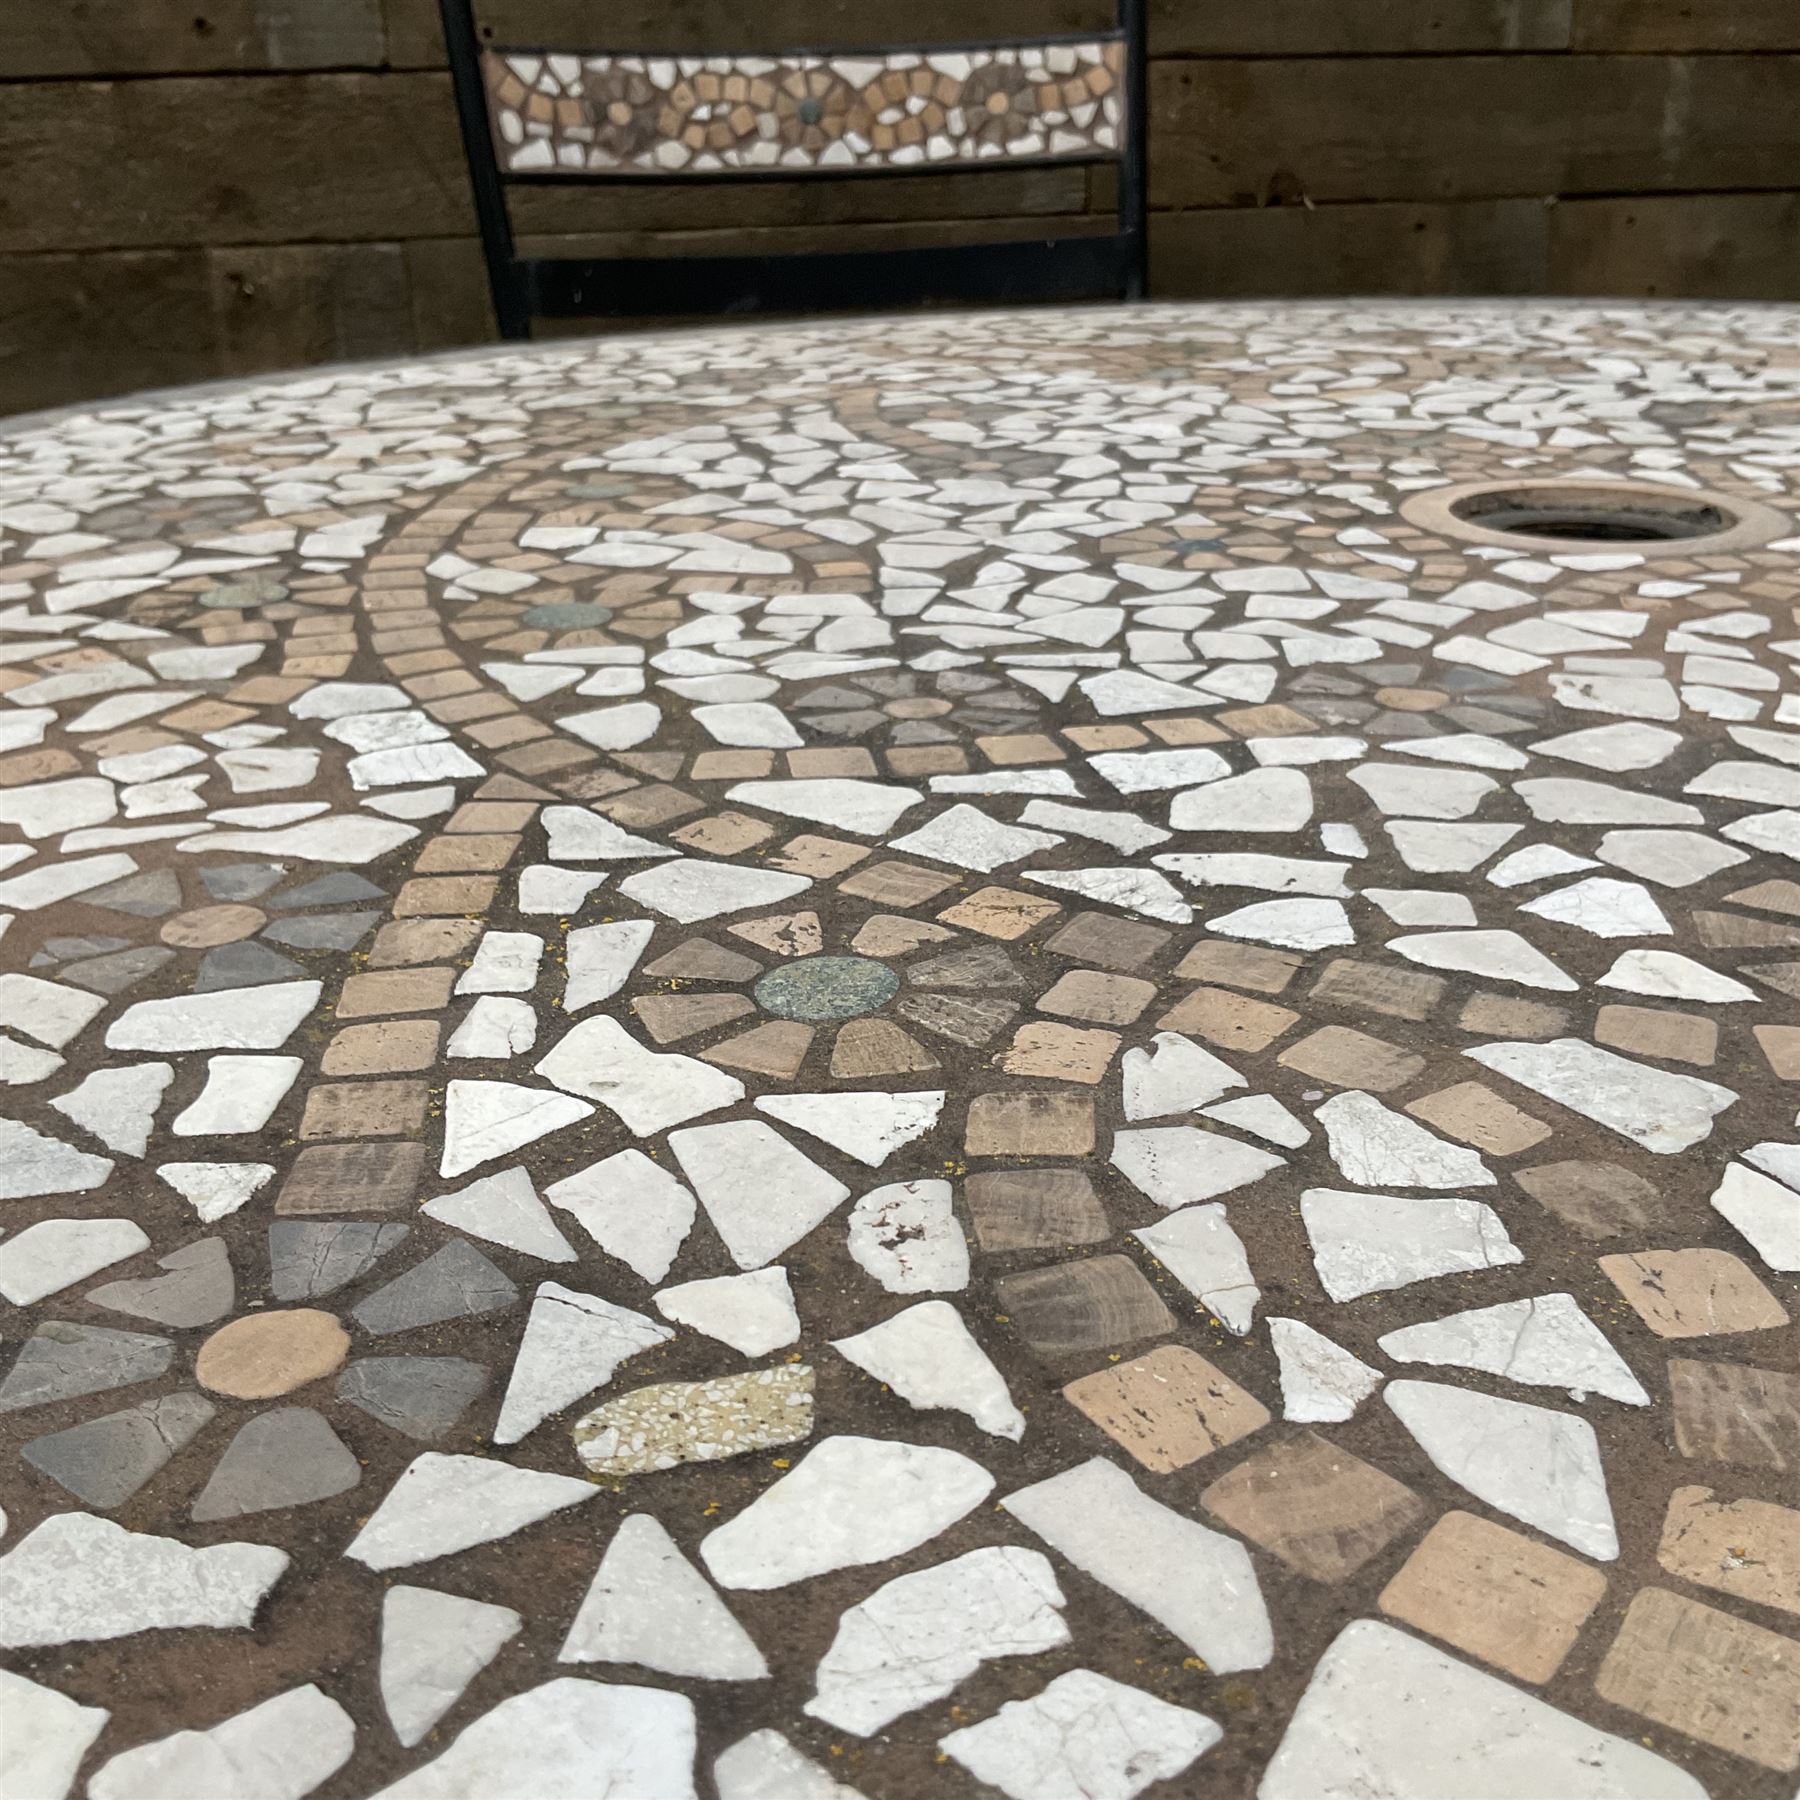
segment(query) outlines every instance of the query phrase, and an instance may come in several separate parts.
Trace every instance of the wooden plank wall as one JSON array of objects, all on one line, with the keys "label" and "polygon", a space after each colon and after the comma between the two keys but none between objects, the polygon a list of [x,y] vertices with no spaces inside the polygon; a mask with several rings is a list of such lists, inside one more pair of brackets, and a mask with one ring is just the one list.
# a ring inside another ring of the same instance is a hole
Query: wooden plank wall
[{"label": "wooden plank wall", "polygon": [[[1151,139],[1154,291],[1162,295],[1557,293],[1800,299],[1800,0],[1152,0]],[[8,0],[0,10],[0,411],[11,412],[175,382],[484,340],[492,332],[433,0]],[[870,244],[1056,228],[1110,204],[1110,171],[1037,169],[863,183],[529,191],[517,221],[527,243],[614,249],[806,248],[856,235]],[[961,37],[1088,29],[1108,18],[1105,0],[1002,0],[973,11],[959,0],[494,0],[503,40],[592,42],[598,14],[614,47],[716,49]]]}]

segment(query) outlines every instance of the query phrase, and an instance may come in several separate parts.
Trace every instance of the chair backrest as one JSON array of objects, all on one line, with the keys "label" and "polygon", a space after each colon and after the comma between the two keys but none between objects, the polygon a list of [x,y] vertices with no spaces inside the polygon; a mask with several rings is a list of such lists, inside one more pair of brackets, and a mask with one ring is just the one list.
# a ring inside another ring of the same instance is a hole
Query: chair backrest
[{"label": "chair backrest", "polygon": [[[482,46],[470,0],[439,0],[497,320],[504,337],[526,338],[533,316],[698,314],[1135,297],[1143,292],[1145,251],[1144,0],[1119,0],[1116,29],[1077,38],[879,49],[698,56]],[[521,184],[854,179],[1042,163],[1117,163],[1117,211],[1114,229],[978,243],[763,256],[523,257],[516,252],[506,191]]]}]

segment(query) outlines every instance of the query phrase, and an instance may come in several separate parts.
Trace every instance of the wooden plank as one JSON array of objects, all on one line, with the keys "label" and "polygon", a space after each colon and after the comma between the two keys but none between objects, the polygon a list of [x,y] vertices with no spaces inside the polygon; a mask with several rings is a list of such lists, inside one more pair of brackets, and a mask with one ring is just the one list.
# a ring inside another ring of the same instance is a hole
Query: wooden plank
[{"label": "wooden plank", "polygon": [[1087,211],[1090,174],[1085,166],[1062,165],[1010,170],[978,170],[958,175],[928,174],[845,180],[820,179],[765,183],[638,181],[603,187],[556,186],[516,187],[509,191],[516,230],[522,234],[584,231],[709,230],[730,227],[845,226],[912,218],[988,218]]},{"label": "wooden plank", "polygon": [[1545,291],[1549,210],[1540,201],[1512,199],[1454,203],[1365,204],[1218,209],[1152,215],[1150,223],[1150,291],[1153,298],[1243,298],[1264,296],[1522,294]]},{"label": "wooden plank", "polygon": [[404,245],[414,341],[422,352],[492,342],[497,336],[481,247],[476,236],[414,240]]},{"label": "wooden plank", "polygon": [[1578,51],[1621,52],[1713,52],[1800,51],[1800,5],[1794,0],[1574,0],[1572,47]]},{"label": "wooden plank", "polygon": [[13,413],[207,378],[218,372],[207,258],[199,251],[157,251],[98,255],[12,256],[0,258],[0,413]]},{"label": "wooden plank", "polygon": [[1553,291],[1573,294],[1792,301],[1800,291],[1800,194],[1791,193],[1657,196],[1565,202],[1550,210],[1550,279]]},{"label": "wooden plank", "polygon": [[397,69],[444,68],[447,63],[437,0],[381,0],[384,22],[388,65]]},{"label": "wooden plank", "polygon": [[662,0],[656,5],[595,7],[592,0],[477,0],[478,23],[493,27],[494,42],[526,47],[675,51],[696,54],[814,48],[1008,41],[1111,29],[1118,17],[1112,0],[988,0],[973,10],[964,0],[760,0],[753,7],[740,0]]},{"label": "wooden plank", "polygon": [[1800,165],[1800,58],[1784,56],[1605,57],[1523,56],[1161,61],[1151,67],[1151,200],[1160,209],[1295,201],[1437,200],[1536,195],[1783,188]]},{"label": "wooden plank", "polygon": [[10,88],[0,111],[0,249],[11,252],[267,242],[389,240],[412,235],[454,235],[469,228],[472,213],[447,76],[421,73],[170,79],[119,83],[32,83]]},{"label": "wooden plank", "polygon": [[197,0],[178,6],[151,0],[8,0],[0,9],[0,79],[76,77],[380,67],[386,51],[380,0]]},{"label": "wooden plank", "polygon": [[788,254],[858,248],[872,249],[937,244],[955,244],[1043,237],[1111,229],[1112,220],[1094,214],[1074,213],[1064,216],[1038,214],[1010,219],[905,220],[871,225],[849,241],[837,225],[800,224],[770,228],[665,231],[643,230],[521,236],[518,246],[521,255],[578,257],[684,255]]},{"label": "wooden plank", "polygon": [[244,374],[367,357],[404,354],[415,348],[407,262],[398,243],[372,244],[244,246],[211,250],[209,262],[221,373]]},{"label": "wooden plank", "polygon": [[1570,42],[1572,0],[1150,0],[1149,45],[1151,56],[1213,55],[1309,56],[1565,50]]}]

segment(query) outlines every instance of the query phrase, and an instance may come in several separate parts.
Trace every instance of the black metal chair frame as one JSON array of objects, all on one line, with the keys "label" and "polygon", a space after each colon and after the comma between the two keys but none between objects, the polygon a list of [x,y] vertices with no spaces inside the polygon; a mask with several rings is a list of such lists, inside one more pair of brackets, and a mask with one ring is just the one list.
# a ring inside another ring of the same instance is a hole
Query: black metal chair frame
[{"label": "black metal chair frame", "polygon": [[[883,309],[933,303],[1007,304],[1143,297],[1146,265],[1145,0],[1118,0],[1117,29],[1071,37],[999,40],[1024,46],[1117,41],[1123,45],[1123,120],[1116,150],[922,166],[883,164],[821,170],[778,166],[685,173],[618,171],[507,172],[496,153],[472,0],[439,0],[457,107],[499,331],[506,340],[528,339],[533,317],[705,315]],[[759,255],[556,258],[518,255],[507,202],[508,187],[546,184],[605,186],[656,179],[714,182],[872,180],[922,173],[978,174],[990,169],[1117,162],[1117,217],[1114,231],[932,246]],[[992,47],[963,43],[783,54],[933,54]]]}]

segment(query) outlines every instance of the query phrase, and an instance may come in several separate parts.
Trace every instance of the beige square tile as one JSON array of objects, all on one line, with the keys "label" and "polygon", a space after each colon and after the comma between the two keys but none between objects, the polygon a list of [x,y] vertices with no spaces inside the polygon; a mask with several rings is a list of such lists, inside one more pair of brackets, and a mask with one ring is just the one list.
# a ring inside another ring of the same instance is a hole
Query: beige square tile
[{"label": "beige square tile", "polygon": [[335,1016],[343,1020],[442,1010],[449,1002],[457,971],[450,966],[363,972],[347,978],[335,1010]]},{"label": "beige square tile", "polygon": [[1220,988],[1201,987],[1194,990],[1155,1021],[1160,1029],[1198,1036],[1222,1048],[1252,1053],[1266,1048],[1299,1021],[1299,1013]]},{"label": "beige square tile", "polygon": [[1041,897],[991,885],[978,891],[936,915],[940,921],[1005,941],[1017,940],[1060,913],[1060,906]]},{"label": "beige square tile", "polygon": [[1070,1018],[1106,1025],[1127,1025],[1133,1023],[1156,997],[1157,986],[1149,981],[1119,974],[1080,969],[1067,971],[1037,1002],[1038,1010],[1056,1017]]},{"label": "beige square tile", "polygon": [[1051,1091],[1007,1091],[976,1095],[969,1103],[964,1150],[970,1156],[1032,1157],[1087,1156],[1095,1144],[1094,1101],[1090,1095]]},{"label": "beige square tile", "polygon": [[1000,1060],[1001,1070],[1015,1076],[1067,1080],[1091,1085],[1102,1081],[1122,1041],[1118,1033],[1101,1029],[1087,1029],[1035,1020],[1019,1027],[1011,1044]]},{"label": "beige square tile", "polygon": [[1728,1252],[1704,1248],[1654,1250],[1600,1257],[1599,1267],[1649,1327],[1663,1338],[1687,1338],[1766,1330],[1787,1325],[1789,1317],[1776,1298],[1744,1261]]},{"label": "beige square tile", "polygon": [[1257,946],[1242,945],[1214,939],[1203,939],[1177,965],[1173,973],[1180,978],[1270,994],[1282,993],[1302,965],[1302,958],[1291,953]]},{"label": "beige square tile", "polygon": [[1680,1578],[1748,1602],[1800,1616],[1800,1511],[1754,1498],[1720,1500],[1709,1487],[1679,1487],[1671,1497],[1657,1554],[1661,1567]]},{"label": "beige square tile", "polygon": [[1381,1093],[1408,1083],[1424,1069],[1425,1059],[1388,1042],[1345,1026],[1328,1026],[1316,1030],[1282,1053],[1278,1060],[1284,1066],[1333,1085]]},{"label": "beige square tile", "polygon": [[1148,1470],[1165,1474],[1186,1466],[1261,1429],[1272,1417],[1264,1405],[1202,1356],[1182,1346],[1168,1344],[1126,1363],[1092,1373],[1063,1387],[1064,1397]]},{"label": "beige square tile", "polygon": [[1800,1766],[1800,1642],[1667,1590],[1647,1587],[1635,1597],[1595,1680],[1601,1697],[1668,1728],[1766,1768],[1790,1774]]},{"label": "beige square tile", "polygon": [[1606,1591],[1606,1579],[1599,1570],[1507,1527],[1465,1512],[1452,1511],[1438,1521],[1380,1595],[1381,1611],[1521,1680],[1542,1683],[1556,1672]]},{"label": "beige square tile", "polygon": [[1405,1111],[1448,1136],[1499,1157],[1516,1155],[1551,1137],[1551,1128],[1479,1082],[1468,1081],[1410,1102]]},{"label": "beige square tile", "polygon": [[1222,1522],[1312,1580],[1335,1583],[1344,1580],[1419,1521],[1425,1508],[1412,1491],[1383,1471],[1311,1432],[1300,1432],[1260,1448],[1200,1494],[1200,1504]]},{"label": "beige square tile", "polygon": [[437,1060],[440,1030],[437,1019],[400,1019],[348,1026],[336,1033],[327,1046],[321,1064],[322,1073],[331,1076],[414,1073],[430,1069]]},{"label": "beige square tile", "polygon": [[1637,1056],[1678,1061],[1699,1066],[1711,1066],[1717,1053],[1718,1026],[1714,1020],[1665,1010],[1624,1005],[1604,1005],[1598,1012],[1594,1034],[1596,1042]]},{"label": "beige square tile", "polygon": [[298,1135],[303,1139],[336,1138],[366,1139],[412,1135],[423,1128],[428,1100],[426,1084],[420,1081],[370,1081],[314,1086],[309,1093]]}]

